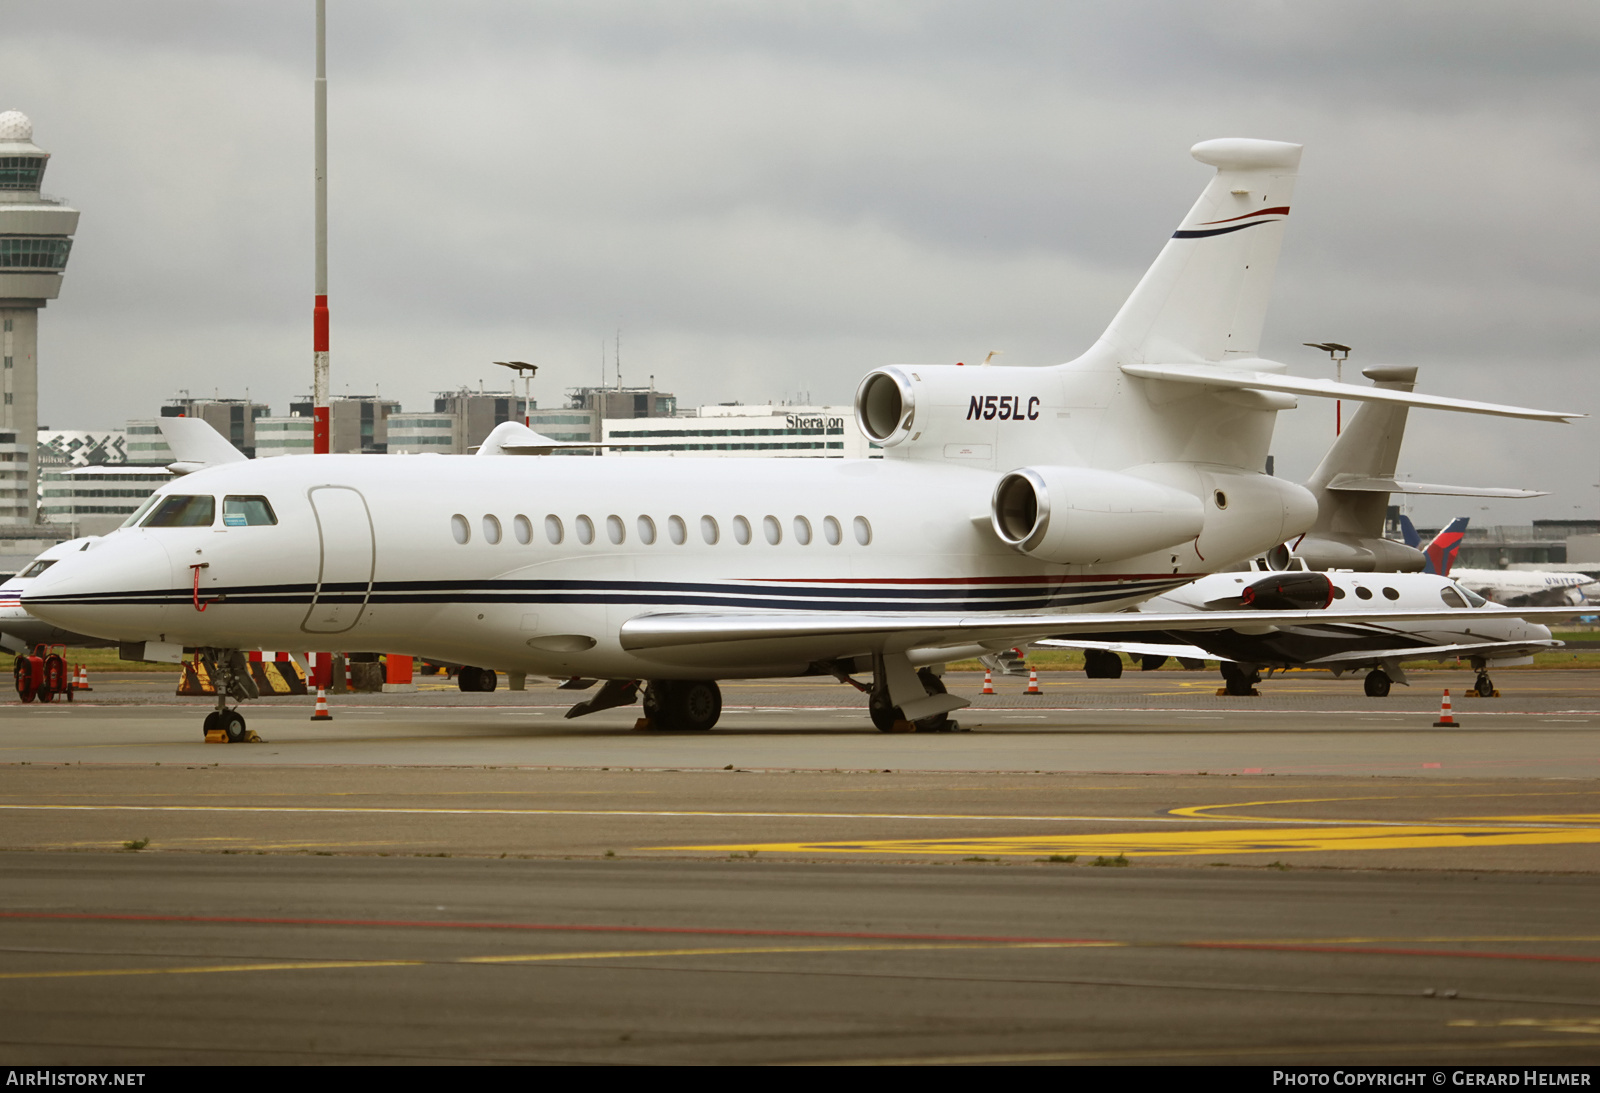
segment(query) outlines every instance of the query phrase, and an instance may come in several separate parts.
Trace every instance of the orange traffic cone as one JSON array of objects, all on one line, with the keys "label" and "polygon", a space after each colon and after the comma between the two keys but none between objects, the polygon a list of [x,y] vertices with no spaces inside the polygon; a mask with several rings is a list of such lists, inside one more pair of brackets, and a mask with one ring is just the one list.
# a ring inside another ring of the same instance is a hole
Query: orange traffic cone
[{"label": "orange traffic cone", "polygon": [[309,720],[316,721],[333,720],[328,708],[325,689],[318,686],[315,711]]},{"label": "orange traffic cone", "polygon": [[88,691],[92,689],[89,684],[86,666],[80,663],[77,670],[77,675],[73,685],[74,690]]},{"label": "orange traffic cone", "polygon": [[1439,720],[1434,723],[1434,727],[1456,727],[1458,723],[1453,718],[1450,694],[1447,688],[1443,693]]},{"label": "orange traffic cone", "polygon": [[1023,694],[1037,695],[1042,693],[1041,689],[1039,688],[1036,669],[1030,668],[1029,673],[1029,684]]},{"label": "orange traffic cone", "polygon": [[980,693],[984,695],[992,695],[996,694],[992,684],[992,670],[986,670],[983,688]]}]

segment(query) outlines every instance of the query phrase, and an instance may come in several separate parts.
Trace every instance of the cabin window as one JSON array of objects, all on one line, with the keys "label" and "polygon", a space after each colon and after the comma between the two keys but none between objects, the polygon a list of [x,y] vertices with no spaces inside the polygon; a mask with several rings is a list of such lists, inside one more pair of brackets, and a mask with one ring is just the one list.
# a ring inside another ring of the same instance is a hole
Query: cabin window
[{"label": "cabin window", "polygon": [[709,515],[702,515],[700,525],[703,539],[709,545],[715,545],[719,540],[719,529],[716,519]]},{"label": "cabin window", "polygon": [[637,528],[639,540],[645,545],[653,545],[656,540],[657,531],[653,520],[648,516],[640,516],[637,520]]},{"label": "cabin window", "polygon": [[1223,510],[1227,508],[1228,500],[1226,493],[1221,490],[1214,491],[1214,502],[1218,510]]},{"label": "cabin window", "polygon": [[532,527],[530,519],[524,515],[518,514],[513,521],[513,532],[518,543],[527,546],[532,540]]},{"label": "cabin window", "polygon": [[265,497],[259,496],[225,496],[223,504],[223,524],[228,527],[245,526],[275,526],[277,522],[274,511]]},{"label": "cabin window", "polygon": [[802,516],[796,516],[793,522],[794,535],[797,542],[801,545],[809,545],[812,539],[812,528],[809,520]]},{"label": "cabin window", "polygon": [[1370,589],[1358,585],[1355,589],[1355,593],[1358,598],[1364,600],[1369,600],[1373,597]]},{"label": "cabin window", "polygon": [[485,515],[482,519],[482,529],[485,540],[492,545],[498,544],[502,537],[502,528],[498,519],[492,515]]},{"label": "cabin window", "polygon": [[1397,590],[1391,587],[1386,586],[1382,589],[1382,593],[1385,598],[1392,601],[1398,600],[1399,594]]},{"label": "cabin window", "polygon": [[838,520],[831,515],[824,518],[823,525],[825,538],[829,545],[838,546],[842,540],[842,530]]},{"label": "cabin window", "polygon": [[452,515],[451,522],[452,535],[458,544],[467,544],[470,538],[470,526],[466,518],[461,514]]},{"label": "cabin window", "polygon": [[16,575],[19,579],[23,579],[35,577],[42,573],[56,563],[55,559],[41,560],[35,562],[22,572]]},{"label": "cabin window", "polygon": [[733,517],[733,531],[735,539],[740,545],[748,545],[752,539],[752,530],[749,520],[742,515]]},{"label": "cabin window", "polygon": [[578,515],[575,521],[577,540],[584,545],[589,545],[594,541],[595,531],[593,523],[590,517],[586,515]]},{"label": "cabin window", "polygon": [[668,531],[671,542],[676,545],[682,545],[686,542],[687,534],[686,524],[680,516],[673,515],[668,518]]},{"label": "cabin window", "polygon": [[1449,608],[1467,608],[1467,603],[1455,587],[1445,587],[1440,589],[1440,597]]},{"label": "cabin window", "polygon": [[563,542],[564,534],[563,523],[559,517],[553,514],[545,516],[544,525],[545,531],[548,541],[553,545],[558,545]]},{"label": "cabin window", "polygon": [[208,495],[186,495],[170,494],[163,497],[160,504],[155,507],[142,526],[147,527],[203,527],[213,525],[215,510],[215,499]]},{"label": "cabin window", "polygon": [[778,545],[782,539],[782,526],[775,516],[768,515],[763,519],[764,534],[767,541],[772,545]]},{"label": "cabin window", "polygon": [[852,523],[856,540],[862,546],[870,545],[872,538],[872,532],[871,525],[865,517],[857,516]]},{"label": "cabin window", "polygon": [[625,527],[620,517],[616,515],[609,515],[606,520],[607,535],[611,543],[615,545],[621,545],[625,539]]}]

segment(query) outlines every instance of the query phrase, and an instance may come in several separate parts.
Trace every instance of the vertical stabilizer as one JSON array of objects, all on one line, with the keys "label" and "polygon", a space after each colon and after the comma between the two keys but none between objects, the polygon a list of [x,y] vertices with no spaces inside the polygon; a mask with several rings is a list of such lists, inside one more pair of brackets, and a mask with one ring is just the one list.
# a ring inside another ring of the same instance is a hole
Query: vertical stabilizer
[{"label": "vertical stabilizer", "polygon": [[1102,348],[1110,349],[1119,363],[1195,363],[1259,357],[1258,346],[1302,148],[1299,144],[1228,137],[1199,143],[1190,150],[1195,158],[1218,171],[1102,337]]},{"label": "vertical stabilizer", "polygon": [[1470,517],[1461,516],[1455,518],[1430,541],[1423,551],[1427,559],[1425,572],[1442,576],[1448,576],[1458,554]]},{"label": "vertical stabilizer", "polygon": [[[1370,538],[1382,538],[1389,493],[1329,489],[1330,482],[1338,475],[1348,474],[1387,479],[1395,475],[1408,416],[1407,406],[1364,401],[1305,484],[1317,499],[1320,513],[1311,533],[1353,535]],[[1416,373],[1415,367],[1387,366],[1364,369],[1363,375],[1375,381],[1377,387],[1409,392],[1414,388]]]}]

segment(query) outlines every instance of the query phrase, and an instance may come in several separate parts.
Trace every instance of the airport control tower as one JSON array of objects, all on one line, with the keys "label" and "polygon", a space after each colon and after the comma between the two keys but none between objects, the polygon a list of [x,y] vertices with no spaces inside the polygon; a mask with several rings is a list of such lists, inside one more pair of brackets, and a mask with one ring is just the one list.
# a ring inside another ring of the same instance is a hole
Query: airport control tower
[{"label": "airport control tower", "polygon": [[31,121],[19,111],[0,112],[0,346],[3,350],[3,371],[0,377],[0,525],[32,524],[36,521],[38,465],[36,451],[38,378],[37,333],[38,311],[58,295],[80,212],[42,194],[41,185],[49,154],[32,143]]}]

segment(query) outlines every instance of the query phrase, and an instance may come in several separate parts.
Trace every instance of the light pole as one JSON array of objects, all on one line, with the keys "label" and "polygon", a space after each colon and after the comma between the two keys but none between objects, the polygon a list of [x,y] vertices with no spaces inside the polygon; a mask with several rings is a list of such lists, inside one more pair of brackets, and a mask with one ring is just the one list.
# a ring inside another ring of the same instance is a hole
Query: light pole
[{"label": "light pole", "polygon": [[314,352],[313,425],[314,453],[327,455],[331,449],[329,394],[330,371],[327,269],[327,115],[325,56],[325,0],[316,0],[316,73],[314,81],[314,153],[315,259],[313,327]]},{"label": "light pole", "polygon": [[515,370],[519,378],[523,381],[524,391],[524,425],[531,428],[531,394],[531,379],[537,371],[538,365],[517,361],[498,361],[494,364]]},{"label": "light pole", "polygon": [[[1336,367],[1336,382],[1342,383],[1342,366],[1351,351],[1350,347],[1336,343],[1328,342],[1324,343],[1302,343],[1308,347],[1316,348],[1328,352]],[[1342,428],[1342,400],[1336,400],[1336,436],[1340,435]]]}]

